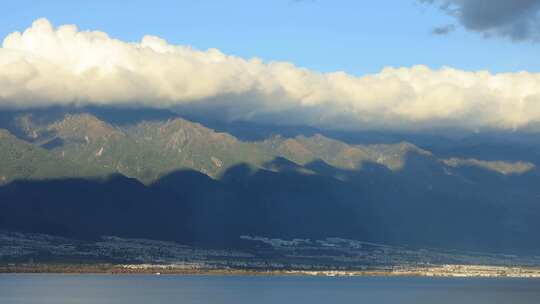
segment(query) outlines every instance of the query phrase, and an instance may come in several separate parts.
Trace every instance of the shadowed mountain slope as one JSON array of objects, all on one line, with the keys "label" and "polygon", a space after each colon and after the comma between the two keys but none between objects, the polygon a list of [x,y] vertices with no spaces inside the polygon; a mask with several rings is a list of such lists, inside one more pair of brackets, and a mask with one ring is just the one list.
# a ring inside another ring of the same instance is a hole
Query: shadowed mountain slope
[{"label": "shadowed mountain slope", "polygon": [[[213,247],[239,247],[241,235],[258,235],[283,238],[312,238],[339,237],[384,243],[422,247],[434,247],[503,252],[538,252],[540,207],[532,202],[509,203],[484,196],[463,184],[455,183],[453,190],[436,183],[429,185],[410,177],[417,173],[405,166],[399,175],[380,165],[372,164],[367,172],[340,172],[348,178],[344,181],[323,175],[286,170],[275,172],[262,169],[256,170],[246,165],[237,165],[227,170],[219,181],[195,171],[179,171],[166,175],[147,187],[136,180],[117,175],[102,180],[66,179],[43,181],[16,181],[0,188],[0,229],[45,233],[85,239],[108,235],[168,240]],[[320,166],[312,162],[309,167],[315,172]],[[341,171],[330,166],[327,170]]]}]

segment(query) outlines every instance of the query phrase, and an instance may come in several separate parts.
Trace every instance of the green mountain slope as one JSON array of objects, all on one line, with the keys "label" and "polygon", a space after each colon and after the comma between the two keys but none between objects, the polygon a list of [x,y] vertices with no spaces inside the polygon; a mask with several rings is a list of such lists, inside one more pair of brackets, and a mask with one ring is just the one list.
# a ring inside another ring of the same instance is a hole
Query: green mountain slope
[{"label": "green mountain slope", "polygon": [[471,166],[506,174],[522,174],[535,169],[534,164],[523,162],[490,162],[478,160],[438,159],[431,153],[407,142],[395,144],[352,145],[317,134],[312,136],[298,136],[291,138],[276,136],[257,142],[242,141],[229,134],[217,132],[202,125],[179,118],[171,118],[164,120],[143,121],[125,125],[113,125],[87,113],[65,114],[53,119],[43,119],[24,113],[13,117],[13,125],[17,126],[16,133],[21,134],[25,141],[3,131],[0,143],[0,152],[5,165],[0,169],[5,181],[21,178],[38,178],[76,176],[101,176],[116,173],[135,178],[148,184],[171,172],[184,169],[195,170],[217,179],[228,169],[242,163],[258,168],[277,170],[268,164],[277,158],[283,158],[301,167],[317,161],[321,161],[337,169],[352,171],[360,171],[369,166],[380,166],[398,174],[409,161],[418,173],[425,176],[440,175],[458,175],[457,171],[465,166]]},{"label": "green mountain slope", "polygon": [[28,143],[17,138],[6,130],[0,128],[0,183],[6,183],[13,180],[20,179],[40,179],[69,177],[92,176],[101,175],[100,171],[92,167],[85,164],[77,164],[67,159],[64,159],[55,154],[35,145]]}]

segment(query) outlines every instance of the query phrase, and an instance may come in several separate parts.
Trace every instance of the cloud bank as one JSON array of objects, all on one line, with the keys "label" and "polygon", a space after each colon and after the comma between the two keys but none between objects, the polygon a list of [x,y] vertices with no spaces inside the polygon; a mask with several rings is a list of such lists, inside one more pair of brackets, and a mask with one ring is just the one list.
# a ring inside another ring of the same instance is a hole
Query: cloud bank
[{"label": "cloud bank", "polygon": [[425,3],[436,4],[446,13],[454,17],[468,30],[479,32],[488,37],[496,36],[501,37],[508,38],[514,41],[532,41],[536,42],[540,41],[540,0],[419,0]]},{"label": "cloud bank", "polygon": [[257,58],[248,60],[226,55],[215,49],[201,51],[185,46],[172,45],[155,36],[144,36],[140,42],[123,42],[98,31],[79,31],[75,25],[66,25],[55,28],[45,19],[38,19],[22,33],[16,32],[7,36],[0,51],[0,107],[18,108],[43,107],[54,105],[123,105],[162,108],[191,107],[215,112],[232,120],[259,120],[333,128],[358,129],[404,129],[455,128],[472,130],[485,128],[506,129],[527,128],[540,122],[540,75],[526,72],[501,74],[491,74],[485,71],[469,72],[446,67],[435,71],[422,65],[409,68],[386,68],[377,74],[357,77],[341,72],[321,73],[298,67],[288,62],[264,62]]}]

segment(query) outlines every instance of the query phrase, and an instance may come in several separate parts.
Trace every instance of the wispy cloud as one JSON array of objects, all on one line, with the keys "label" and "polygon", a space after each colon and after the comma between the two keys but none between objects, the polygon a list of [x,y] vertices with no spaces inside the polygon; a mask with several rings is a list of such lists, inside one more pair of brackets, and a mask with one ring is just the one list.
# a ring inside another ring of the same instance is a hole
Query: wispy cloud
[{"label": "wispy cloud", "polygon": [[431,33],[434,35],[440,35],[438,36],[447,35],[451,33],[451,32],[455,31],[455,26],[452,24],[447,25],[434,28]]}]

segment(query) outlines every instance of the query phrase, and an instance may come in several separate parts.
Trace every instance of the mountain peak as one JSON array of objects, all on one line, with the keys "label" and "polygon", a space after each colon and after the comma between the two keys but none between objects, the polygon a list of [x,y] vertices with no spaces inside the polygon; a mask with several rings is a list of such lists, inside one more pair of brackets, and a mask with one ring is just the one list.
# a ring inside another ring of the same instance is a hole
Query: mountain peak
[{"label": "mountain peak", "polygon": [[56,132],[60,137],[78,139],[83,139],[87,141],[93,139],[115,135],[121,135],[122,133],[118,129],[99,119],[93,115],[86,113],[80,114],[66,114],[63,120],[54,123],[47,128]]}]

